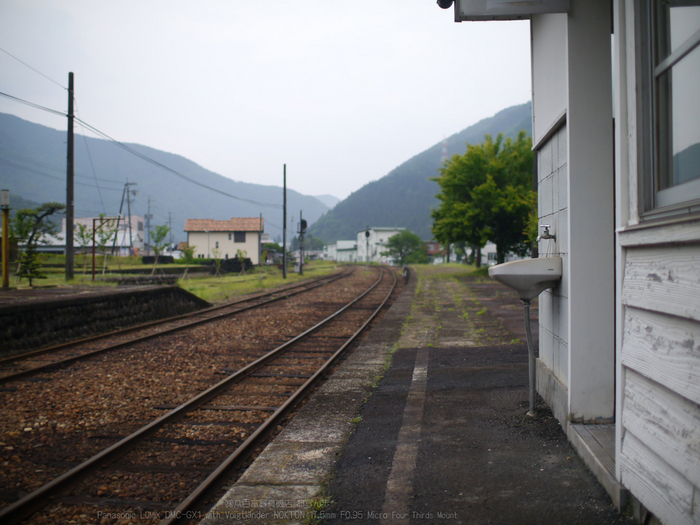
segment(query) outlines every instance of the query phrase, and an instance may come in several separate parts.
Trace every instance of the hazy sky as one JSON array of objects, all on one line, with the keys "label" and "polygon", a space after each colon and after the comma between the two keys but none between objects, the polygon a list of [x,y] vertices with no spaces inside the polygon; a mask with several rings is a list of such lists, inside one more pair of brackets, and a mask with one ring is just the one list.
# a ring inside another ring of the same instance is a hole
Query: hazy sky
[{"label": "hazy sky", "polygon": [[[285,162],[290,187],[309,195],[331,194],[343,199],[369,181],[379,179],[398,165],[450,135],[509,106],[531,99],[529,22],[498,22],[454,23],[454,10],[441,10],[433,0],[267,0],[0,0],[0,47],[63,86],[67,86],[69,70],[75,73],[77,116],[121,142],[138,143],[185,156],[208,169],[239,181],[280,186]],[[68,95],[62,88],[0,51],[0,91],[65,113]],[[61,130],[66,129],[66,119],[0,97],[0,111]]]}]

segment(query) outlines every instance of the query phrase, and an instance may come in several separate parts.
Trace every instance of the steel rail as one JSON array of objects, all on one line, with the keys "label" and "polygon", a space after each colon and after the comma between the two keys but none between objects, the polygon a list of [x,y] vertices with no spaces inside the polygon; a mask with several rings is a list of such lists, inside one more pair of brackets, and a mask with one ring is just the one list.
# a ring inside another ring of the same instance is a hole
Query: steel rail
[{"label": "steel rail", "polygon": [[197,315],[226,308],[265,297],[282,293],[315,283],[318,281],[326,279],[325,283],[329,283],[344,277],[348,276],[351,272],[344,271],[331,276],[324,276],[298,283],[280,290],[272,291],[226,303],[209,307],[199,310],[167,318],[140,324],[126,328],[84,338],[79,340],[71,341],[33,351],[23,353],[0,359],[0,366],[14,362],[39,356],[48,353],[56,352],[76,346],[148,328],[162,324]]},{"label": "steel rail", "polygon": [[12,504],[0,510],[0,523],[12,525],[35,513],[49,503],[49,499],[59,494],[97,469],[110,463],[129,452],[141,442],[155,434],[166,424],[175,423],[187,414],[199,408],[228,389],[291,345],[307,337],[359,301],[379,285],[383,277],[383,269],[379,279],[363,293],[330,316],[229,376],[191,399],[102,451]]},{"label": "steel rail", "polygon": [[188,512],[197,507],[201,502],[228,472],[247,457],[266,436],[294,407],[308,392],[335,361],[362,333],[376,317],[390,298],[396,286],[396,275],[390,271],[394,280],[391,288],[382,302],[356,332],[346,340],[306,382],[302,385],[251,434],[247,440],[243,443],[186,498],[175,510],[170,512],[168,517],[161,521],[159,525],[170,525],[184,521],[189,521]]},{"label": "steel rail", "polygon": [[[291,297],[298,294],[315,289],[347,275],[339,274],[336,278],[315,284],[311,287],[298,290],[282,295],[277,296],[259,303],[243,307],[233,311],[195,320],[157,332],[135,337],[129,340],[96,349],[77,355],[68,357],[0,377],[0,384],[6,383],[42,372],[60,368],[67,365],[127,346],[145,341],[233,315]],[[153,324],[158,325],[189,317],[197,317],[203,314],[252,300],[252,299],[239,301],[222,306],[218,306],[167,319]],[[97,338],[105,338],[111,334],[107,334],[103,336]],[[149,326],[139,325],[144,329]],[[276,294],[268,294],[261,297]]]}]

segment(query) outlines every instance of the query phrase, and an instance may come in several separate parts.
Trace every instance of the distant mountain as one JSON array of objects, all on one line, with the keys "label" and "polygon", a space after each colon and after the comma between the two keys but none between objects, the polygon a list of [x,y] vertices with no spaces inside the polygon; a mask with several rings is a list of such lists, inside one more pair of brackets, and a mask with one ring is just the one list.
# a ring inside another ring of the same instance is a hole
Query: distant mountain
[{"label": "distant mountain", "polygon": [[332,195],[324,194],[326,195],[319,195],[313,196],[317,199],[323,203],[330,208],[333,208],[337,203],[341,201],[342,200]]},{"label": "distant mountain", "polygon": [[[439,205],[435,195],[440,192],[438,184],[428,179],[437,175],[442,155],[442,141],[432,147],[408,160],[380,179],[367,184],[334,207],[309,228],[309,232],[327,242],[343,239],[355,239],[357,231],[369,226],[390,227],[405,227],[426,240],[432,239],[430,211]],[[531,104],[527,103],[502,110],[493,117],[485,119],[446,139],[448,156],[465,153],[467,143],[474,144],[483,142],[485,135],[489,133],[495,137],[501,131],[507,137],[515,137],[523,129],[531,136]]]},{"label": "distant mountain", "polygon": [[[273,237],[281,236],[282,216],[282,187],[237,182],[212,172],[181,156],[134,144],[127,146],[199,183],[236,197],[232,198],[197,185],[138,157],[109,141],[75,135],[75,217],[97,216],[100,212],[115,215],[120,211],[125,182],[136,183],[132,188],[138,192],[131,204],[131,213],[145,216],[148,212],[149,198],[153,226],[172,222],[173,240],[185,240],[184,226],[187,218],[229,219],[233,217],[257,217],[262,213],[265,220],[265,231]],[[0,187],[11,191],[11,207],[17,209],[21,199],[40,203],[52,201],[66,203],[66,133],[25,121],[14,116],[0,113]],[[318,199],[287,189],[288,215],[302,212],[310,225],[330,208]],[[123,213],[127,214],[127,205],[124,201]]]}]

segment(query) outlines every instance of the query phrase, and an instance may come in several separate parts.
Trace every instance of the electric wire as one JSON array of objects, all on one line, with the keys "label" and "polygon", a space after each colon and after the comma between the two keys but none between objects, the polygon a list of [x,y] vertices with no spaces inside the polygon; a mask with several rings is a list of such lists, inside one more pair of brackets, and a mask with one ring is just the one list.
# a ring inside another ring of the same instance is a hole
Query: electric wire
[{"label": "electric wire", "polygon": [[[0,157],[0,162],[4,162],[10,165],[21,169],[32,170],[37,173],[47,174],[46,172],[38,171],[36,167],[63,175],[65,175],[65,167],[58,168],[56,166],[45,163],[39,162],[33,159],[16,153],[0,146],[0,152],[2,152],[4,157]],[[120,192],[124,182],[115,180],[98,178],[97,180],[104,183],[117,184],[120,186]],[[7,157],[13,157],[24,163],[25,163],[35,166],[35,168],[31,168],[12,161]],[[75,178],[93,179],[93,177],[88,176],[75,172]]]},{"label": "electric wire", "polygon": [[69,89],[46,75],[40,71],[15,56],[4,49],[0,48],[0,50],[9,56],[22,64],[58,86],[65,90]]},{"label": "electric wire", "polygon": [[246,202],[265,207],[282,208],[282,205],[270,204],[235,196],[221,190],[216,189],[195,180],[147,156],[120,142],[103,132],[79,119],[75,118],[84,125],[91,131],[111,141],[120,147],[138,157],[171,173],[182,179],[209,190],[237,200]]},{"label": "electric wire", "polygon": [[282,228],[271,222],[267,219],[265,219],[265,224],[275,228],[282,230]]},{"label": "electric wire", "polygon": [[[37,170],[30,167],[18,165],[6,159],[0,158],[0,163],[18,168],[27,171],[34,173],[38,175],[56,180],[62,183],[65,183],[65,177],[61,177]],[[78,181],[74,181],[74,184],[87,187],[94,188],[94,185]],[[102,188],[106,191],[123,191],[119,188]]]},{"label": "electric wire", "polygon": [[[104,213],[106,214],[106,209],[99,184],[97,181],[97,177],[92,159],[85,134],[82,134],[88,156],[89,161],[97,189],[98,194],[102,207]],[[75,105],[75,113],[78,114],[77,101],[73,96],[73,101]],[[77,119],[82,128],[82,125],[80,119]]]},{"label": "electric wire", "polygon": [[68,117],[67,113],[62,112],[31,102],[25,100],[8,94],[0,91],[0,96],[2,96],[12,100],[16,101],[34,108],[49,112],[63,117]]},{"label": "electric wire", "polygon": [[[139,152],[101,131],[79,118],[74,116],[74,120],[79,122],[83,127],[100,136],[112,142],[126,151],[144,160],[169,172],[182,179],[201,187],[228,197],[239,201],[246,202],[260,206],[280,209],[284,205],[265,203],[236,196],[201,183]],[[36,108],[62,116],[67,117],[67,114],[24,100],[0,91],[0,95],[10,99],[30,106]]]}]

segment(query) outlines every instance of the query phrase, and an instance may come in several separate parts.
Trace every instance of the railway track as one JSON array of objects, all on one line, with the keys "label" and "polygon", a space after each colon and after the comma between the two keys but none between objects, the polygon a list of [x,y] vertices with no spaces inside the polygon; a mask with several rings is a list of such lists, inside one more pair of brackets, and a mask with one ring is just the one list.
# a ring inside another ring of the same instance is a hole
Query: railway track
[{"label": "railway track", "polygon": [[277,290],[225,303],[186,314],[147,323],[87,338],[0,359],[0,385],[64,366],[146,340],[189,328],[201,324],[231,316],[300,294],[348,276],[354,270],[347,268],[340,273],[307,281]]},{"label": "railway track", "polygon": [[111,443],[89,458],[0,511],[0,523],[17,523],[48,505],[48,509],[35,516],[37,523],[61,522],[85,516],[87,521],[102,516],[128,516],[136,522],[164,524],[186,522],[201,516],[204,502],[242,463],[261,442],[291,411],[381,310],[397,285],[394,272],[381,270],[379,278],[358,297],[313,326],[242,367],[220,368],[227,377],[180,404],[159,404],[154,407],[166,413],[124,436],[92,434],[91,439]]}]

